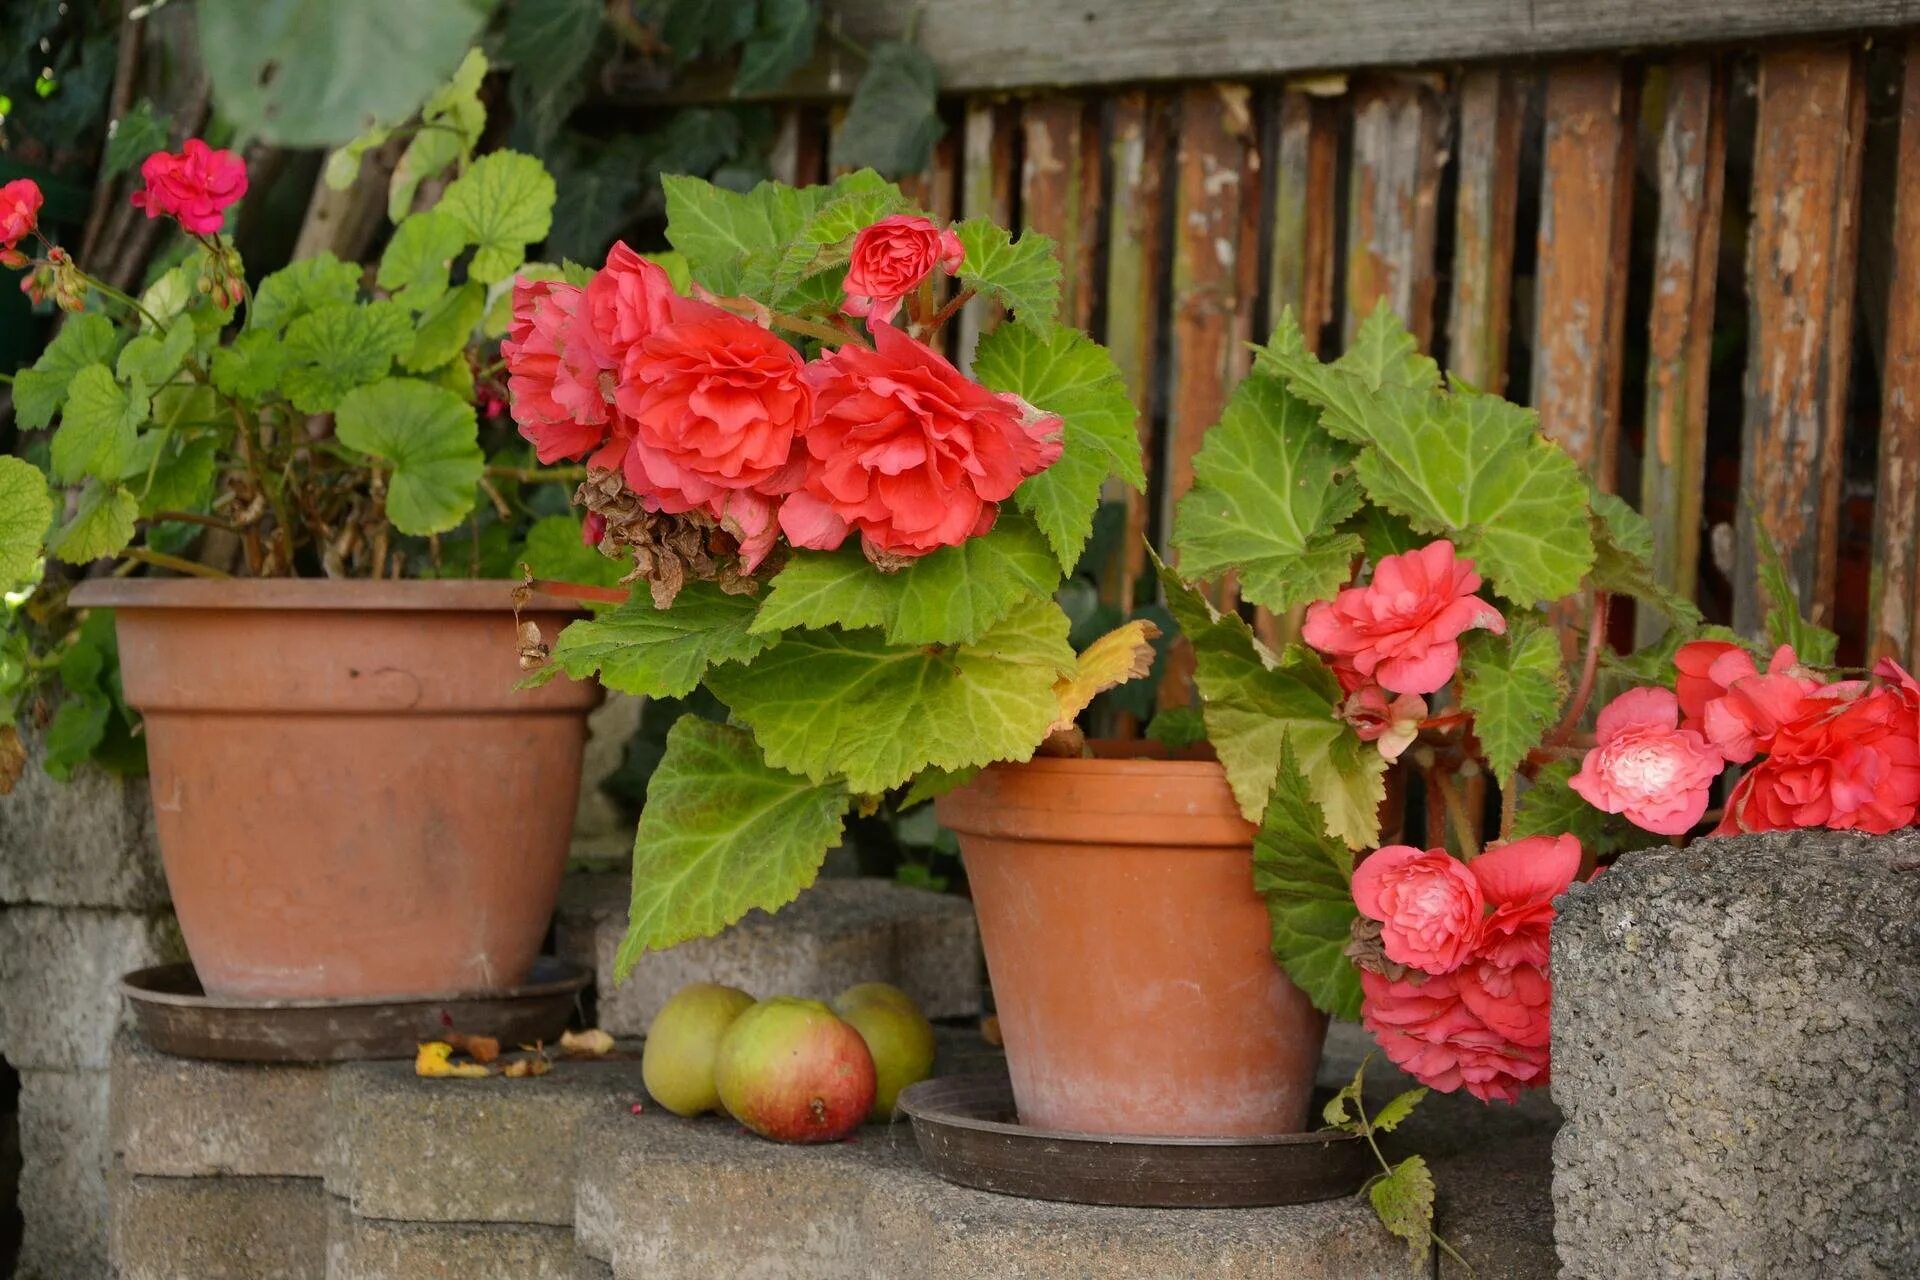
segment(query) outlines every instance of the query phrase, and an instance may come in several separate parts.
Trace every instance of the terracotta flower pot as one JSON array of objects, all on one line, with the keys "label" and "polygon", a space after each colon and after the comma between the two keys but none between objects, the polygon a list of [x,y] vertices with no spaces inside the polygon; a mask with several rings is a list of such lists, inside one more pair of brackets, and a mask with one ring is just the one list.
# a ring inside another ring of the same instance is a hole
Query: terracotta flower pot
[{"label": "terracotta flower pot", "polygon": [[1303,1129],[1326,1023],[1270,956],[1268,916],[1250,881],[1252,827],[1242,819],[1219,764],[1199,761],[1040,758],[1024,765],[997,765],[937,802],[939,817],[959,838],[979,921],[1021,1122],[1039,1127],[1091,1133],[1204,1137],[1284,1134]]},{"label": "terracotta flower pot", "polygon": [[[600,696],[597,685],[557,680],[536,691],[515,691],[520,677],[508,582],[128,579],[88,582],[72,594],[76,604],[115,607],[126,700],[143,715],[162,860],[189,952],[208,993],[243,998],[328,998],[475,992],[517,984],[537,956],[554,906],[569,847],[588,713]],[[550,639],[575,607],[543,599],[526,612]]]}]

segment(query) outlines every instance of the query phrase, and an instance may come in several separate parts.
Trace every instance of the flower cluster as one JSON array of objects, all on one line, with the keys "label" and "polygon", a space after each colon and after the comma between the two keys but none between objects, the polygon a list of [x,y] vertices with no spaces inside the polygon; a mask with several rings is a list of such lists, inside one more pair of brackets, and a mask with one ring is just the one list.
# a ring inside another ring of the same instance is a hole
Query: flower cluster
[{"label": "flower cluster", "polygon": [[1889,659],[1874,669],[1882,683],[1854,680],[1828,682],[1799,662],[1790,646],[1777,649],[1763,672],[1742,646],[1707,639],[1686,644],[1676,653],[1676,690],[1633,689],[1615,699],[1597,719],[1596,743],[1569,784],[1590,803],[1658,834],[1683,835],[1701,820],[1714,784],[1728,765],[1748,765],[1714,834],[1822,827],[1886,833],[1911,824],[1920,806],[1920,685]]},{"label": "flower cluster", "polygon": [[244,162],[232,151],[213,149],[197,137],[186,140],[181,153],[154,152],[140,166],[144,189],[133,193],[129,202],[151,217],[173,216],[187,232],[197,236],[217,235],[222,227],[226,209],[245,196],[249,184]]},{"label": "flower cluster", "polygon": [[1520,1091],[1548,1080],[1550,1027],[1549,930],[1554,917],[1553,899],[1573,882],[1582,864],[1581,846],[1573,836],[1534,836],[1496,847],[1465,863],[1442,850],[1387,845],[1365,858],[1354,870],[1351,893],[1360,914],[1349,951],[1360,969],[1363,1021],[1394,1064],[1442,1093],[1463,1088],[1482,1100],[1515,1100]]},{"label": "flower cluster", "polygon": [[39,211],[43,204],[43,194],[34,180],[22,178],[11,181],[0,187],[0,265],[16,268],[26,265],[28,258],[18,250],[18,243],[36,230]]},{"label": "flower cluster", "polygon": [[[961,374],[934,349],[886,321],[934,268],[957,268],[959,242],[924,218],[893,217],[865,229],[853,242],[845,311],[868,318],[871,348],[848,328],[844,344],[809,361],[765,325],[712,301],[679,295],[663,269],[619,243],[585,286],[521,279],[515,284],[512,327],[503,348],[515,420],[542,462],[584,461],[591,472],[616,472],[647,511],[708,519],[735,539],[741,570],[751,573],[783,535],[794,546],[831,551],[856,533],[869,559],[886,568],[986,532],[1019,483],[1059,458],[1061,422],[1013,397],[994,394]],[[766,319],[765,308],[748,302],[742,309]]]}]

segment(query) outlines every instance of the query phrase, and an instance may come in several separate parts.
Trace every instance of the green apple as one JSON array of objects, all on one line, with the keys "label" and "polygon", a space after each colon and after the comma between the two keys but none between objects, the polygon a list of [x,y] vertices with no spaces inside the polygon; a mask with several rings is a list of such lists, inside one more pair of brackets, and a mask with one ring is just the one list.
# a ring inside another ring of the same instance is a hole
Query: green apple
[{"label": "green apple", "polygon": [[649,1026],[642,1057],[642,1075],[646,1090],[662,1106],[680,1116],[692,1116],[716,1109],[721,1103],[714,1076],[719,1044],[732,1023],[754,1004],[753,996],[736,988],[712,983],[694,983],[675,993],[662,1007]]},{"label": "green apple", "polygon": [[870,1120],[884,1123],[892,1118],[899,1093],[907,1086],[927,1078],[932,1071],[936,1048],[933,1028],[910,997],[898,988],[885,983],[871,982],[852,986],[834,1001],[834,1010],[861,1034],[874,1060],[877,1086]]}]

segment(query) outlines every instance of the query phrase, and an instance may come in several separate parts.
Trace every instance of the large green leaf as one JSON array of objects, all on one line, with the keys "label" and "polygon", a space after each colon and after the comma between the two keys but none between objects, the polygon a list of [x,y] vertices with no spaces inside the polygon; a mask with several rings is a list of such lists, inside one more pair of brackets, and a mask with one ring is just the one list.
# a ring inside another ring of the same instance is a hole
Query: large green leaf
[{"label": "large green leaf", "polygon": [[42,551],[42,542],[52,518],[53,508],[45,476],[32,464],[15,456],[0,454],[0,593],[27,579]]},{"label": "large green leaf", "polygon": [[757,632],[777,632],[797,628],[822,629],[835,626],[848,629],[888,626],[896,615],[901,592],[897,577],[879,573],[856,546],[847,546],[832,552],[795,551],[771,582],[769,592],[751,628]]},{"label": "large green leaf", "polygon": [[106,144],[103,159],[103,176],[112,177],[130,170],[155,151],[163,150],[168,146],[171,124],[170,117],[155,115],[151,101],[143,97],[134,107],[116,120]]},{"label": "large green leaf", "polygon": [[121,478],[139,498],[141,516],[151,516],[163,511],[201,511],[211,499],[218,454],[212,438],[188,440],[174,431],[154,430],[142,434]]},{"label": "large green leaf", "polygon": [[177,320],[161,333],[143,333],[131,339],[120,352],[115,367],[117,377],[123,382],[139,382],[149,389],[164,386],[178,373],[196,338],[194,325],[184,320]]},{"label": "large green leaf", "polygon": [[1062,455],[1052,466],[1025,481],[1015,493],[1015,503],[1032,517],[1046,535],[1064,572],[1073,570],[1088,539],[1105,481],[1113,475],[1138,491],[1144,491],[1145,479],[1136,425],[1136,411],[1110,354],[1084,334],[1061,326],[1001,325],[981,340],[974,359],[974,376],[992,390],[1014,394],[1042,410],[1059,415],[1064,423]]},{"label": "large green leaf", "polygon": [[314,257],[296,261],[266,277],[256,291],[248,333],[276,333],[296,318],[324,308],[356,301],[362,269],[356,264],[341,262],[328,251]]},{"label": "large green leaf", "polygon": [[231,342],[217,349],[212,358],[211,379],[214,387],[228,396],[248,400],[257,400],[267,396],[279,386],[288,362],[285,342],[278,333],[254,328],[241,333]]},{"label": "large green leaf", "polygon": [[534,681],[540,684],[561,671],[578,680],[595,676],[609,689],[656,698],[680,697],[690,693],[717,664],[750,662],[777,641],[777,635],[754,634],[750,629],[757,605],[752,597],[727,594],[710,582],[694,582],[683,588],[669,609],[657,609],[646,591],[637,592],[626,602],[593,618],[571,622],[560,634],[549,663]]},{"label": "large green leaf", "polygon": [[1028,760],[1057,715],[1054,682],[1074,669],[1066,616],[1049,599],[1025,603],[970,645],[950,649],[889,645],[880,631],[801,631],[789,635],[750,665],[714,668],[706,684],[753,731],[769,762],[823,782],[838,776],[857,794],[878,794],[901,784],[930,765],[951,771],[999,760]]},{"label": "large green leaf", "polygon": [[[668,218],[667,239],[683,257],[693,279],[714,293],[768,295],[775,291],[775,280],[791,250],[796,261],[788,266],[789,278],[800,265],[815,263],[828,241],[805,241],[811,221],[830,205],[846,202],[841,212],[823,220],[814,236],[835,235],[856,207],[875,207],[872,201],[891,204],[893,188],[871,171],[856,171],[825,185],[798,189],[767,181],[742,194],[695,177],[667,173],[661,178]],[[814,286],[809,284],[795,288],[789,303]],[[825,272],[816,278],[830,281]]]},{"label": "large green leaf", "polygon": [[1184,576],[1212,580],[1237,571],[1243,596],[1254,603],[1280,613],[1296,605],[1330,598],[1351,576],[1352,562],[1363,551],[1359,534],[1338,527],[1361,506],[1361,493],[1349,470],[1353,450],[1319,429],[1317,408],[1290,394],[1282,380],[1259,373],[1241,381],[1218,424],[1209,429],[1193,461],[1195,484],[1177,507],[1173,538]]},{"label": "large green leaf", "polygon": [[831,142],[833,163],[850,168],[872,167],[884,175],[897,176],[920,172],[930,164],[933,147],[944,131],[938,108],[938,71],[930,55],[912,44],[892,41],[873,44],[846,113]]},{"label": "large green leaf", "polygon": [[396,358],[409,350],[415,338],[414,324],[405,309],[392,302],[332,304],[295,319],[287,328],[280,355],[286,361],[280,377],[283,391],[298,411],[311,414],[334,411],[348,392],[385,378]]},{"label": "large green leaf", "polygon": [[484,457],[477,443],[477,421],[472,406],[447,389],[414,379],[389,378],[351,392],[341,400],[335,418],[335,433],[341,443],[386,462],[392,469],[387,481],[387,513],[395,528],[404,533],[423,536],[449,530],[470,512],[475,500],[475,488],[484,468]]},{"label": "large green leaf", "polygon": [[132,492],[117,484],[108,485],[91,479],[83,490],[75,514],[51,536],[49,551],[54,557],[73,564],[83,564],[120,552],[132,541],[138,512],[138,501]]},{"label": "large green leaf", "polygon": [[1049,324],[1055,319],[1060,299],[1062,269],[1051,238],[1028,229],[1016,242],[1007,230],[987,218],[971,218],[954,227],[965,253],[958,275],[962,284],[1003,305],[1020,321],[1030,324]]},{"label": "large green leaf", "polygon": [[423,372],[441,367],[461,354],[472,339],[485,311],[487,290],[476,281],[468,281],[456,289],[444,293],[420,315],[411,348],[400,357],[402,366],[411,372]]},{"label": "large green leaf", "polygon": [[466,173],[448,187],[436,209],[458,220],[465,229],[468,241],[478,246],[469,267],[470,278],[488,284],[508,277],[525,259],[526,247],[547,237],[556,193],[554,181],[537,158],[512,151],[497,151],[477,159]]},{"label": "large green leaf", "polygon": [[138,428],[148,418],[149,402],[143,387],[124,388],[105,365],[95,364],[82,369],[73,377],[61,420],[51,442],[51,469],[54,479],[69,483],[89,476],[103,480],[119,480],[134,450]]},{"label": "large green leaf", "polygon": [[418,312],[439,299],[447,288],[451,261],[467,247],[466,228],[456,217],[438,210],[427,210],[409,216],[398,225],[382,256],[377,273],[377,285],[393,294],[395,300]]},{"label": "large green leaf", "polygon": [[1530,750],[1539,745],[1548,729],[1556,722],[1567,695],[1568,686],[1557,633],[1535,619],[1514,619],[1507,636],[1476,630],[1462,641],[1462,703],[1474,715],[1474,732],[1497,779],[1505,785]]},{"label": "large green leaf", "polygon": [[1290,978],[1320,1010],[1334,1017],[1352,1020],[1359,1016],[1361,993],[1357,972],[1345,952],[1357,911],[1351,895],[1352,852],[1340,841],[1328,837],[1322,809],[1313,801],[1291,748],[1284,744],[1265,815],[1253,846],[1253,886],[1266,902],[1271,923],[1273,952]]},{"label": "large green leaf", "polygon": [[1315,656],[1303,650],[1291,650],[1284,661],[1273,658],[1238,615],[1218,613],[1206,597],[1162,564],[1159,572],[1172,614],[1195,651],[1195,683],[1201,695],[1208,736],[1220,758],[1243,814],[1251,821],[1261,821],[1283,757],[1290,749],[1324,818],[1326,833],[1353,848],[1371,848],[1379,841],[1378,808],[1384,797],[1384,761],[1339,718],[1339,687]]},{"label": "large green leaf", "polygon": [[[582,541],[582,522],[578,514],[571,513],[540,518],[528,529],[524,545],[517,560],[525,563],[536,577],[557,581],[614,587],[632,566],[631,560],[606,556]],[[603,609],[608,606],[583,601],[589,609]]]},{"label": "large green leaf", "polygon": [[616,976],[623,979],[643,953],[719,932],[754,908],[773,911],[790,902],[814,880],[828,850],[839,841],[851,796],[839,783],[820,785],[765,764],[747,733],[689,715],[678,720],[668,734],[665,754],[650,779],[635,843],[629,928],[616,956]]},{"label": "large green leaf", "polygon": [[23,430],[39,430],[49,425],[65,399],[73,376],[88,366],[112,361],[119,337],[111,322],[100,313],[84,312],[71,317],[30,368],[19,371],[14,378],[13,392],[16,421]]},{"label": "large green leaf", "polygon": [[549,134],[558,127],[584,86],[583,72],[607,20],[604,0],[542,0],[538,3],[518,3],[510,8],[500,52],[514,66],[516,88],[526,91],[536,122]]},{"label": "large green leaf", "polygon": [[744,43],[732,91],[738,96],[775,92],[812,56],[819,19],[819,7],[813,0],[761,0],[754,32]]},{"label": "large green leaf", "polygon": [[1686,632],[1698,628],[1703,618],[1696,604],[1661,583],[1653,566],[1653,530],[1648,520],[1618,496],[1594,490],[1590,493],[1595,560],[1589,585],[1596,590],[1630,596],[1655,608]]},{"label": "large green leaf", "polygon": [[494,5],[488,0],[198,0],[200,61],[210,71],[218,112],[240,132],[283,147],[327,147],[345,143],[370,125],[407,119],[452,71],[477,37]]}]

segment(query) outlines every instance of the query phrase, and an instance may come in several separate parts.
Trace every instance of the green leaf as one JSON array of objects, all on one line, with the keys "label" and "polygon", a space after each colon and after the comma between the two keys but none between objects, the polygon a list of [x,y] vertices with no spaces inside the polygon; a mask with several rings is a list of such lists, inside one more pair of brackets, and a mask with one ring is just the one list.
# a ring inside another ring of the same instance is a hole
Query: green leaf
[{"label": "green leaf", "polygon": [[719,932],[754,908],[777,911],[814,880],[828,850],[839,842],[851,796],[841,784],[818,785],[765,764],[746,732],[685,715],[669,731],[665,755],[650,780],[635,843],[629,929],[616,955],[616,978],[624,978],[643,953]]},{"label": "green leaf", "polygon": [[752,597],[727,594],[708,581],[687,584],[669,609],[658,609],[643,589],[626,602],[593,618],[571,622],[560,634],[547,667],[535,681],[541,683],[558,671],[579,680],[595,676],[609,689],[656,698],[685,696],[721,664],[750,662],[778,641],[775,635],[756,635],[749,629],[758,604]]},{"label": "green leaf", "polygon": [[42,550],[42,542],[52,518],[53,506],[46,479],[37,467],[21,458],[0,453],[0,593],[31,577]]},{"label": "green leaf", "polygon": [[1521,793],[1510,838],[1516,840],[1535,835],[1575,835],[1583,850],[1590,854],[1616,851],[1630,836],[1628,827],[1593,806],[1569,786],[1569,780],[1579,767],[1576,761],[1562,760],[1545,764]]},{"label": "green leaf", "polygon": [[[1365,1133],[1364,1107],[1361,1103],[1364,1086],[1364,1074],[1371,1057],[1370,1053],[1361,1060],[1351,1081],[1339,1089],[1322,1108],[1322,1119],[1326,1125],[1351,1133]],[[1355,1104],[1355,1113],[1350,1115],[1347,1108],[1350,1102]]]},{"label": "green leaf", "polygon": [[1392,1234],[1407,1241],[1412,1265],[1417,1272],[1430,1266],[1435,1188],[1431,1173],[1422,1156],[1414,1155],[1404,1159],[1368,1187],[1369,1200],[1383,1226]]},{"label": "green leaf", "polygon": [[888,41],[872,45],[865,68],[830,148],[834,165],[854,168],[870,167],[889,177],[917,173],[930,163],[933,147],[945,130],[938,111],[938,72],[930,56],[912,44]]},{"label": "green leaf", "polygon": [[144,99],[113,123],[103,156],[103,175],[109,177],[116,176],[143,162],[148,156],[167,147],[169,140],[170,117],[155,115],[150,100]]},{"label": "green leaf", "polygon": [[1338,714],[1339,688],[1317,658],[1303,650],[1290,651],[1286,662],[1277,661],[1256,639],[1247,623],[1234,614],[1222,615],[1203,595],[1161,564],[1160,575],[1173,617],[1193,646],[1196,663],[1195,683],[1202,697],[1208,736],[1220,758],[1244,816],[1257,823],[1263,816],[1284,752],[1294,752],[1313,798],[1322,810],[1326,833],[1353,848],[1371,848],[1379,841],[1378,808],[1384,797],[1384,760],[1354,734]]},{"label": "green leaf", "polygon": [[1057,715],[1053,683],[1075,667],[1064,614],[1048,599],[1024,604],[971,644],[943,651],[927,646],[889,646],[877,630],[792,632],[750,665],[714,668],[706,684],[754,733],[770,764],[799,771],[821,783],[839,776],[858,794],[880,794],[932,766],[952,770],[1003,760],[1028,760]]},{"label": "green leaf", "polygon": [[1346,527],[1360,537],[1367,558],[1376,563],[1387,556],[1401,554],[1424,546],[1428,540],[1416,533],[1404,519],[1376,505],[1366,503]]},{"label": "green leaf", "polygon": [[73,378],[61,422],[51,441],[51,473],[57,481],[72,482],[88,476],[103,480],[118,480],[133,452],[138,429],[147,419],[150,404],[142,386],[123,387],[105,365],[95,364],[80,370]]},{"label": "green leaf", "polygon": [[1091,533],[1102,490],[1110,475],[1144,493],[1145,478],[1136,428],[1137,414],[1110,354],[1085,334],[1059,326],[1001,325],[981,340],[974,361],[974,377],[992,390],[1015,394],[1041,410],[1059,415],[1064,423],[1062,456],[1052,466],[1025,481],[1015,493],[1015,503],[1032,517],[1046,535],[1064,572],[1072,572]]},{"label": "green leaf", "polygon": [[555,130],[575,100],[576,89],[605,24],[606,9],[603,0],[544,0],[540,3],[516,3],[509,10],[501,48],[502,58],[513,65],[516,84],[531,91],[529,105],[545,130]]},{"label": "green leaf", "polygon": [[1237,571],[1244,598],[1277,613],[1331,596],[1352,577],[1352,563],[1363,551],[1359,535],[1339,528],[1362,504],[1358,484],[1348,472],[1353,450],[1320,430],[1316,408],[1288,392],[1282,380],[1258,373],[1243,380],[1228,403],[1220,422],[1209,429],[1193,462],[1195,485],[1177,506],[1173,536],[1183,575],[1212,580]]},{"label": "green leaf", "polygon": [[770,590],[751,628],[756,632],[776,632],[797,628],[822,629],[833,626],[851,629],[888,626],[896,614],[901,592],[897,577],[879,573],[856,546],[829,552],[795,551],[770,584]]},{"label": "green leaf", "polygon": [[812,56],[820,14],[814,0],[761,0],[755,29],[743,46],[733,86],[735,97],[776,92]]},{"label": "green leaf", "polygon": [[52,535],[49,550],[54,557],[72,564],[83,564],[120,552],[132,541],[138,512],[138,501],[130,491],[116,484],[109,486],[96,480],[88,482],[82,492],[78,506],[72,518]]},{"label": "green leaf", "polygon": [[1754,530],[1759,543],[1759,583],[1768,604],[1765,623],[1769,644],[1774,647],[1790,644],[1800,662],[1814,666],[1825,666],[1833,664],[1837,648],[1837,635],[1807,620],[1802,613],[1787,564],[1765,527],[1756,520]]},{"label": "green leaf", "polygon": [[[823,200],[823,188],[796,189],[765,181],[746,193],[731,192],[697,177],[667,174],[661,178],[667,213],[667,239],[685,258],[694,279],[715,294],[762,293],[771,286],[772,265]],[[758,264],[750,277],[749,264]]]},{"label": "green leaf", "polygon": [[774,270],[772,288],[776,295],[784,296],[807,277],[848,263],[852,242],[860,231],[885,217],[908,209],[909,203],[899,189],[869,169],[842,177],[835,185],[836,194],[818,208],[782,252]]},{"label": "green leaf", "polygon": [[626,135],[605,146],[562,152],[553,165],[557,194],[553,222],[545,244],[548,255],[599,259],[621,228],[629,222],[638,197],[651,186],[652,174],[644,138]]},{"label": "green leaf", "polygon": [[396,228],[383,254],[378,269],[377,284],[394,295],[394,300],[418,312],[438,300],[448,287],[450,262],[466,248],[466,229],[458,219],[438,210],[427,210],[407,216]]},{"label": "green leaf", "polygon": [[962,286],[972,288],[1008,309],[1019,320],[1028,324],[1050,324],[1055,319],[1059,305],[1062,271],[1052,239],[1038,232],[1027,229],[1016,242],[1007,230],[985,218],[970,218],[954,226],[965,252],[958,276]]},{"label": "green leaf", "polygon": [[43,745],[42,765],[51,776],[63,782],[69,779],[74,768],[89,759],[105,739],[113,708],[109,696],[95,687],[80,690],[68,689],[47,729]]},{"label": "green leaf", "polygon": [[920,804],[950,793],[971,781],[980,772],[976,766],[955,771],[929,768],[916,775],[896,806],[897,811],[903,812]]},{"label": "green leaf", "polygon": [[266,277],[256,292],[248,335],[255,333],[276,333],[297,318],[334,305],[354,302],[358,295],[362,269],[356,264],[341,262],[328,251],[314,257],[297,261]]},{"label": "green leaf", "polygon": [[412,209],[419,186],[469,157],[480,140],[486,121],[486,112],[478,94],[489,64],[481,49],[470,49],[447,83],[436,90],[420,109],[421,125],[398,160],[388,188],[388,219],[398,224]]},{"label": "green leaf", "polygon": [[300,317],[287,327],[282,353],[286,363],[282,375],[282,388],[296,409],[309,414],[334,411],[347,393],[387,377],[394,359],[408,350],[415,338],[412,321],[406,310],[391,302],[334,304]]},{"label": "green leaf", "polygon": [[111,322],[100,313],[88,312],[72,315],[30,368],[16,374],[13,388],[15,419],[22,430],[39,430],[48,426],[66,398],[73,376],[87,366],[112,361],[119,337]]},{"label": "green leaf", "polygon": [[385,126],[373,126],[328,155],[323,171],[323,179],[330,190],[344,191],[352,187],[358,180],[364,156],[367,152],[384,146],[391,137],[394,130]]},{"label": "green leaf", "polygon": [[157,430],[142,434],[122,478],[139,497],[140,515],[149,517],[160,511],[201,511],[210,500],[217,463],[215,442],[211,439],[185,440],[173,431]]},{"label": "green leaf", "polygon": [[1695,604],[1660,582],[1653,566],[1653,533],[1651,524],[1620,497],[1594,489],[1590,493],[1595,561],[1590,578],[1591,588],[1631,597],[1653,606],[1683,630],[1691,631],[1700,625],[1703,617]]},{"label": "green leaf", "polygon": [[404,533],[422,536],[449,530],[471,511],[485,459],[477,443],[477,423],[473,407],[445,388],[412,379],[390,378],[353,391],[342,397],[335,415],[335,435],[342,444],[385,461],[392,469],[388,479],[387,514],[396,528]]},{"label": "green leaf", "polygon": [[498,151],[477,159],[464,175],[448,187],[436,209],[460,221],[470,242],[478,246],[468,270],[471,278],[486,284],[507,278],[524,260],[526,247],[545,238],[550,228],[556,185],[537,158],[512,151]]},{"label": "green leaf", "polygon": [[401,121],[411,116],[480,34],[493,5],[485,0],[198,0],[200,59],[211,75],[216,109],[239,133],[287,148],[328,147],[344,144],[372,123]]},{"label": "green leaf", "polygon": [[443,294],[421,314],[410,351],[401,357],[401,365],[410,371],[421,372],[437,368],[458,357],[472,340],[485,311],[486,289],[477,282],[469,280],[459,288]]},{"label": "green leaf", "polygon": [[1504,784],[1557,720],[1569,690],[1557,633],[1533,618],[1515,618],[1508,635],[1501,636],[1482,630],[1462,638],[1463,705],[1474,715],[1474,732],[1497,779]]},{"label": "green leaf", "polygon": [[[1370,410],[1370,397],[1384,388],[1403,388],[1425,393],[1437,392],[1442,384],[1437,364],[1419,351],[1418,341],[1404,327],[1384,297],[1362,323],[1352,345],[1332,364],[1322,364],[1307,351],[1303,334],[1290,307],[1284,309],[1274,335],[1266,347],[1256,349],[1255,370],[1307,385],[1311,392],[1296,385],[1296,393],[1320,404],[1327,404],[1337,420],[1326,424],[1338,433],[1341,423],[1364,418]],[[1354,443],[1365,443],[1363,436],[1352,435]]]},{"label": "green leaf", "polygon": [[248,400],[263,399],[278,387],[286,369],[287,357],[285,342],[278,334],[254,328],[240,334],[229,344],[221,347],[214,353],[211,370],[212,385],[228,396]]},{"label": "green leaf", "polygon": [[1311,795],[1291,747],[1284,741],[1269,800],[1253,849],[1253,885],[1266,903],[1271,925],[1273,955],[1316,1008],[1336,1018],[1358,1019],[1362,995],[1356,969],[1345,953],[1357,912],[1350,890],[1353,855],[1344,843],[1328,835],[1325,817]]},{"label": "green leaf", "polygon": [[1159,742],[1175,750],[1197,745],[1206,741],[1206,728],[1203,714],[1199,708],[1182,706],[1165,708],[1154,714],[1145,731],[1145,737],[1149,740]]},{"label": "green leaf", "polygon": [[1407,1119],[1429,1093],[1428,1087],[1417,1087],[1398,1094],[1380,1109],[1372,1118],[1371,1124],[1373,1129],[1382,1133],[1391,1132]]},{"label": "green leaf", "polygon": [[1029,519],[1015,515],[1003,515],[990,533],[932,553],[892,577],[898,588],[897,604],[886,630],[890,644],[937,644],[972,643],[1024,601],[1053,594],[1061,576],[1046,539]]},{"label": "green leaf", "polygon": [[116,376],[123,382],[137,382],[146,387],[161,387],[168,383],[180,369],[196,338],[194,324],[178,319],[161,334],[144,333],[131,339],[121,351],[116,364]]}]

